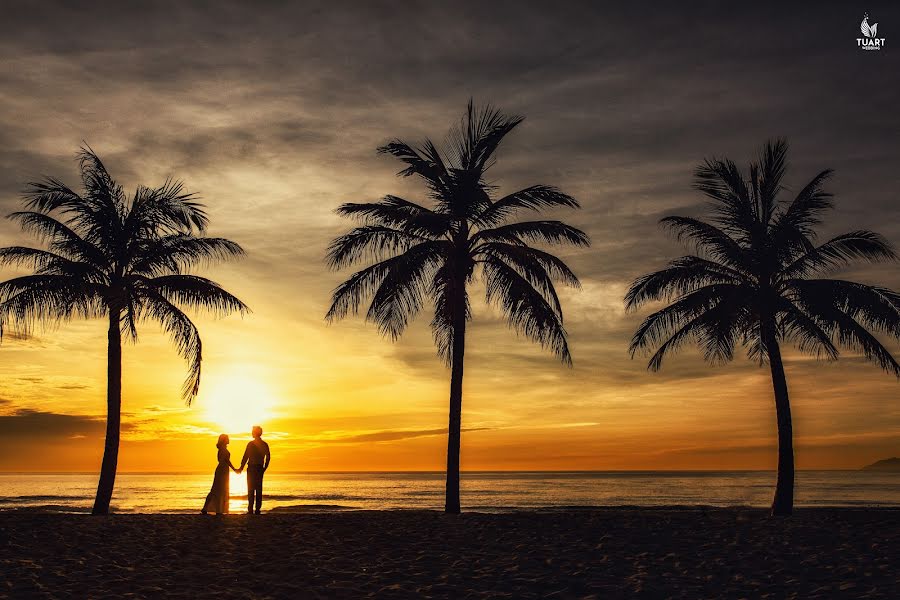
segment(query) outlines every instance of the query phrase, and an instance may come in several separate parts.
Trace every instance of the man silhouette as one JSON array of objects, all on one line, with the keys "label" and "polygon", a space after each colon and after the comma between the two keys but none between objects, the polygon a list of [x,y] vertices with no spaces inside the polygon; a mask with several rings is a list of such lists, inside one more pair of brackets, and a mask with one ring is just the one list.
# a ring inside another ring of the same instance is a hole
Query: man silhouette
[{"label": "man silhouette", "polygon": [[267,443],[261,439],[263,429],[257,425],[252,428],[252,439],[247,445],[241,462],[240,471],[247,463],[248,510],[248,514],[253,514],[255,505],[255,514],[260,514],[262,502],[263,476],[269,465],[271,458],[269,447]]}]

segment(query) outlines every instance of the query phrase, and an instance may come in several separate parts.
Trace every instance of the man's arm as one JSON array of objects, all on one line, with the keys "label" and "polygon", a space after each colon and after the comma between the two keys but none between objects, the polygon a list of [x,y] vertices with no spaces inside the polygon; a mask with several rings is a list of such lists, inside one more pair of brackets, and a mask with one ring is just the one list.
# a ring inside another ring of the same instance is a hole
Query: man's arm
[{"label": "man's arm", "polygon": [[265,444],[265,456],[264,469],[263,467],[264,473],[268,468],[271,460],[271,456],[269,446],[266,442]]},{"label": "man's arm", "polygon": [[250,448],[250,445],[248,444],[243,455],[240,467],[240,469],[243,469],[249,459],[248,453]]}]

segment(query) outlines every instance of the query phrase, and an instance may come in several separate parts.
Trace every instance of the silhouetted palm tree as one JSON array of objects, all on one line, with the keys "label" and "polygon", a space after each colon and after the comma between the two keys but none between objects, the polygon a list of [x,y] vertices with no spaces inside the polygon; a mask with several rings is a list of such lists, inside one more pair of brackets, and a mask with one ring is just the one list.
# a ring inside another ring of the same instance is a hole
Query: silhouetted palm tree
[{"label": "silhouetted palm tree", "polygon": [[655,300],[672,303],[645,319],[632,338],[631,351],[656,348],[648,367],[658,371],[665,356],[687,341],[696,341],[710,363],[731,361],[737,343],[747,348],[750,359],[769,363],[773,382],[778,430],[778,473],[772,513],[778,515],[791,514],[793,503],[794,463],[790,406],[780,346],[781,342],[794,341],[801,351],[836,360],[839,344],[858,352],[900,378],[900,365],[869,330],[900,337],[900,295],[886,288],[820,277],[858,260],[872,262],[897,258],[887,240],[870,231],[853,231],[816,246],[814,229],[832,206],[832,195],[822,189],[832,170],[819,172],[789,203],[779,199],[786,166],[787,143],[782,140],[770,141],[746,178],[731,160],[708,160],[697,169],[694,187],[711,200],[709,221],[675,216],[662,219],[661,224],[674,230],[679,239],[694,243],[699,255],[684,256],[671,262],[666,269],[637,278],[624,299],[629,310]]},{"label": "silhouetted palm tree", "polygon": [[470,100],[465,118],[448,136],[443,153],[428,139],[419,148],[394,140],[378,151],[395,156],[408,165],[399,175],[422,177],[433,203],[432,209],[391,195],[376,203],[344,204],[337,209],[338,214],[361,219],[365,223],[331,242],[327,259],[334,270],[368,259],[376,262],[353,275],[335,290],[327,319],[337,319],[357,310],[364,298],[373,298],[365,318],[376,323],[382,333],[396,340],[427,300],[433,304],[432,333],[440,355],[451,367],[446,496],[445,511],[459,513],[459,459],[463,371],[466,325],[471,316],[467,287],[479,274],[485,285],[487,302],[499,305],[507,317],[510,326],[554,352],[564,363],[571,364],[561,306],[553,282],[579,286],[578,279],[560,258],[531,246],[528,242],[563,243],[585,246],[590,242],[584,232],[556,220],[507,223],[508,219],[522,210],[538,210],[557,207],[579,208],[575,199],[550,186],[535,185],[493,201],[493,187],[485,181],[485,173],[495,161],[495,152],[501,142],[524,118],[505,115],[490,107],[477,111]]},{"label": "silhouetted palm tree", "polygon": [[0,248],[0,264],[32,266],[34,274],[0,282],[0,326],[11,323],[28,335],[35,323],[54,324],[77,317],[90,318],[108,317],[107,426],[104,454],[93,514],[107,514],[114,486],[120,435],[121,389],[121,343],[123,334],[136,341],[138,322],[158,321],[171,336],[180,354],[191,364],[182,392],[188,404],[198,391],[201,371],[201,341],[197,329],[178,305],[207,309],[222,315],[235,311],[243,314],[248,307],[213,281],[185,272],[197,264],[242,255],[241,247],[228,239],[201,237],[208,220],[202,205],[176,181],[169,180],[159,188],[138,187],[130,202],[94,152],[85,147],[78,155],[84,190],[80,195],[52,177],[29,185],[23,199],[27,210],[9,215],[26,230],[42,238],[49,250],[18,247]]}]

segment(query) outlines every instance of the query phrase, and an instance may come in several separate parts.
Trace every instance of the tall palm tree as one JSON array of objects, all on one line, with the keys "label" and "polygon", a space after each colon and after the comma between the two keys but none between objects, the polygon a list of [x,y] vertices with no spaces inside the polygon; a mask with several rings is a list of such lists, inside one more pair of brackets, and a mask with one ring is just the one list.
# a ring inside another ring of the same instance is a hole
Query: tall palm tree
[{"label": "tall palm tree", "polygon": [[336,213],[363,220],[363,224],[331,242],[326,260],[333,270],[366,260],[375,261],[336,288],[326,319],[333,320],[357,312],[363,299],[372,298],[365,318],[376,323],[381,333],[395,341],[428,300],[435,307],[431,327],[438,353],[451,368],[445,512],[459,513],[459,470],[463,369],[466,327],[471,315],[467,286],[480,276],[485,285],[487,302],[500,306],[510,326],[555,353],[565,364],[571,364],[561,305],[553,282],[579,286],[578,279],[564,262],[552,254],[528,245],[532,242],[586,246],[590,243],[584,232],[556,220],[508,222],[517,212],[558,207],[579,208],[578,201],[552,187],[539,184],[493,200],[493,187],[484,180],[501,142],[524,118],[506,115],[488,106],[478,111],[470,100],[465,117],[449,134],[442,152],[428,139],[419,148],[395,139],[378,150],[396,157],[408,165],[399,175],[421,177],[433,204],[431,208],[389,195],[379,202],[341,205]]},{"label": "tall palm tree", "polygon": [[662,270],[642,276],[633,282],[624,300],[629,310],[655,300],[672,303],[646,318],[633,336],[630,353],[656,348],[648,368],[658,371],[665,356],[691,340],[697,343],[710,363],[722,363],[732,360],[737,343],[746,347],[750,359],[769,364],[773,383],[778,432],[778,472],[772,514],[790,515],[793,504],[794,470],[791,411],[780,345],[793,341],[800,350],[833,360],[839,356],[838,345],[860,353],[888,372],[900,377],[900,366],[872,332],[900,338],[900,294],[888,289],[824,276],[856,261],[872,262],[897,259],[889,243],[875,232],[860,230],[840,235],[816,246],[815,230],[825,212],[832,208],[832,195],[822,188],[833,172],[827,169],[814,177],[790,202],[780,199],[788,149],[785,140],[769,141],[746,177],[731,160],[707,160],[696,170],[694,187],[709,198],[711,218],[707,221],[679,216],[664,217],[661,223],[695,246],[697,253],[676,259]]},{"label": "tall palm tree", "polygon": [[130,201],[93,151],[84,146],[78,156],[84,191],[80,195],[53,177],[29,185],[23,197],[26,210],[8,215],[25,230],[38,236],[49,249],[40,249],[16,246],[0,249],[0,264],[31,266],[35,273],[0,282],[0,334],[4,324],[11,324],[27,335],[37,322],[51,325],[77,318],[108,318],[107,423],[104,452],[93,514],[108,514],[114,486],[120,437],[122,336],[136,342],[138,322],[158,321],[191,367],[181,393],[188,404],[197,394],[200,382],[202,342],[195,326],[179,306],[202,308],[221,315],[248,310],[244,303],[214,282],[186,272],[195,265],[242,255],[242,247],[228,239],[203,237],[208,220],[203,207],[192,194],[185,193],[181,182],[170,180],[158,188],[138,187]]}]

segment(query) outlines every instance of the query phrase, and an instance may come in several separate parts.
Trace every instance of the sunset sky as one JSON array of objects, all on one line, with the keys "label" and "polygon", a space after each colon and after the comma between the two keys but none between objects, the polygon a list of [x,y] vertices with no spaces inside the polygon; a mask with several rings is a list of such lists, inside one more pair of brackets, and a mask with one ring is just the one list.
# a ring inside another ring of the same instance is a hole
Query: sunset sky
[{"label": "sunset sky", "polygon": [[[645,313],[625,314],[622,299],[629,281],[686,252],[656,225],[663,215],[701,215],[704,201],[691,187],[692,170],[704,157],[728,155],[744,167],[768,137],[785,136],[792,143],[787,184],[796,190],[822,169],[835,168],[836,207],[821,236],[870,227],[900,247],[900,10],[886,2],[829,7],[681,5],[671,11],[565,2],[525,13],[523,2],[276,3],[252,10],[249,3],[221,1],[207,3],[20,3],[4,7],[0,24],[0,214],[19,209],[23,185],[45,174],[78,184],[74,153],[87,141],[126,190],[177,176],[208,205],[212,233],[243,244],[247,258],[205,272],[251,306],[253,314],[217,320],[198,315],[205,355],[201,393],[190,408],[178,396],[187,367],[155,324],[143,327],[138,345],[125,347],[121,471],[212,470],[217,433],[233,433],[232,452],[239,454],[254,422],[264,426],[277,470],[441,470],[445,462],[449,372],[437,357],[423,314],[397,344],[383,338],[361,317],[325,324],[331,290],[350,273],[327,271],[323,259],[328,241],[352,225],[331,212],[341,202],[375,200],[388,193],[425,203],[423,187],[395,176],[401,164],[374,151],[389,139],[441,138],[462,114],[469,97],[527,117],[501,148],[492,176],[501,193],[538,183],[556,185],[582,202],[583,209],[556,214],[592,237],[592,248],[559,251],[583,281],[583,289],[561,292],[575,365],[571,369],[508,329],[499,312],[486,306],[477,285],[468,341],[463,410],[462,469],[766,469],[775,467],[775,425],[770,374],[743,357],[724,367],[708,367],[691,348],[653,374],[627,354],[629,338]],[[105,411],[106,323],[79,320],[25,339],[8,333],[0,347],[0,471],[96,471],[102,454]],[[799,468],[853,468],[900,453],[900,383],[848,351],[837,364],[786,353]],[[900,289],[897,263],[841,273],[843,277]],[[865,10],[888,42],[881,52],[861,51],[856,42]],[[35,243],[6,220],[0,222],[0,246]],[[0,270],[2,280],[23,271]]]}]

